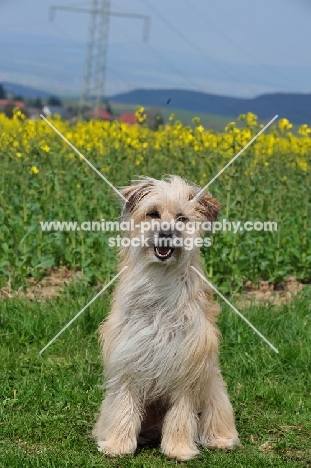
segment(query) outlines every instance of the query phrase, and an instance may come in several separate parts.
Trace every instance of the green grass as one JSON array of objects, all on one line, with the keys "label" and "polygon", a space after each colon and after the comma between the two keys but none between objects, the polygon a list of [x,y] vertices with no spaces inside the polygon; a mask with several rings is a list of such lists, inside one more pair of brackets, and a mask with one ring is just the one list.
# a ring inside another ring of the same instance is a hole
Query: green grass
[{"label": "green grass", "polygon": [[[101,388],[102,376],[96,333],[98,324],[106,314],[109,306],[109,293],[104,293],[41,357],[38,352],[95,294],[95,290],[77,285],[69,287],[61,297],[48,302],[28,302],[17,299],[0,301],[0,314],[1,403],[0,410],[0,467],[20,468],[45,467],[84,467],[119,467],[151,468],[176,466],[175,461],[167,461],[156,446],[139,449],[135,455],[112,460],[103,458],[90,436],[102,396]],[[218,324],[222,332],[221,365],[235,411],[238,430],[243,446],[231,452],[202,450],[197,458],[187,463],[189,467],[255,468],[260,467],[311,467],[311,406],[310,387],[311,351],[310,347],[311,325],[311,290],[307,286],[295,301],[280,308],[272,307],[252,308],[242,311],[252,322],[279,350],[278,356],[238,317],[224,305]]]}]

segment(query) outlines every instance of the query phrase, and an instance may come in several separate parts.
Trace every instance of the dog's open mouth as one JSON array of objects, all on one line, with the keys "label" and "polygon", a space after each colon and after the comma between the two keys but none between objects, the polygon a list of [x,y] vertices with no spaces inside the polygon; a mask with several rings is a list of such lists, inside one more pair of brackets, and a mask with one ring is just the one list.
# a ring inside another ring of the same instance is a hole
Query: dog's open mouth
[{"label": "dog's open mouth", "polygon": [[170,258],[174,251],[174,248],[168,247],[155,246],[154,248],[155,256],[161,260],[165,260],[169,258]]}]

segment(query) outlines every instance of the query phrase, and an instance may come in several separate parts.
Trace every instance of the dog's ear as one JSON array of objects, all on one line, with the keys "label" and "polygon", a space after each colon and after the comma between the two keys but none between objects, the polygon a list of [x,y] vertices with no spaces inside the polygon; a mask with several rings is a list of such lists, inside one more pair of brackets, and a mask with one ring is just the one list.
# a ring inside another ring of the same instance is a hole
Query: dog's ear
[{"label": "dog's ear", "polygon": [[[212,196],[209,192],[206,192],[201,195],[200,195],[196,201],[197,207],[198,205],[198,210],[208,221],[215,222],[217,218],[221,206],[219,202],[215,199]],[[193,195],[192,197],[189,198],[193,198]]]},{"label": "dog's ear", "polygon": [[124,206],[123,215],[125,214],[132,213],[135,209],[135,208],[144,197],[149,194],[154,187],[154,183],[152,179],[148,179],[139,183],[135,185],[123,187],[120,191],[127,200]]}]

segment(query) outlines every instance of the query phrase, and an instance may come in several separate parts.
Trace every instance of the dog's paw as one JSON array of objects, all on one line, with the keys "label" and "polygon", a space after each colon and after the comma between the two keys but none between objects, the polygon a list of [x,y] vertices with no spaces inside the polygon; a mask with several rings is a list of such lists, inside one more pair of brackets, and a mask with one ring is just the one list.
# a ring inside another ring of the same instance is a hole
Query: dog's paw
[{"label": "dog's paw", "polygon": [[98,444],[98,450],[104,454],[111,457],[115,457],[123,455],[133,454],[135,452],[137,445],[137,441],[135,440],[128,439],[122,442],[118,441],[114,439],[110,439],[103,441],[98,441],[97,446]]},{"label": "dog's paw", "polygon": [[183,446],[179,445],[171,446],[162,443],[161,446],[162,451],[167,457],[171,459],[175,459],[179,461],[185,461],[189,460],[193,458],[198,454],[199,454],[199,451],[196,446]]},{"label": "dog's paw", "polygon": [[241,444],[238,437],[236,436],[237,437],[228,438],[218,437],[211,439],[203,440],[205,439],[200,438],[200,444],[207,448],[216,449],[229,450],[233,449],[235,446],[241,446]]}]

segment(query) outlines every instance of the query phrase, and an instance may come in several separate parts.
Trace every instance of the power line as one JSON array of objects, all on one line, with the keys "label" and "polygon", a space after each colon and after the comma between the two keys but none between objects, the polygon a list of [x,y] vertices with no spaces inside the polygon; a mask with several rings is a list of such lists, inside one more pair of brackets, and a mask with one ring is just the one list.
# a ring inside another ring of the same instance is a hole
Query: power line
[{"label": "power line", "polygon": [[[247,27],[247,23],[243,22],[244,23],[240,22],[241,26],[242,26],[249,36],[251,36],[262,43],[266,43],[266,45],[270,48],[274,48],[277,52],[283,54],[284,56],[284,51],[286,51],[286,58],[290,57],[292,60],[296,61],[296,57],[292,56],[294,55],[289,55],[288,50],[289,49],[285,48],[277,47],[275,43],[272,43],[266,39],[265,35],[263,34],[259,36],[255,33],[253,29]],[[219,11],[221,15],[226,16],[232,23],[232,19],[228,14],[227,10],[224,9],[220,7],[219,2],[218,0],[210,0],[214,5],[215,8]]]},{"label": "power line", "polygon": [[93,0],[91,7],[66,6],[62,5],[58,6],[54,6],[50,8],[50,18],[53,19],[56,10],[84,13],[89,14],[89,27],[85,65],[85,71],[79,109],[80,107],[80,115],[82,118],[84,110],[100,106],[105,93],[105,88],[107,61],[107,55],[109,35],[109,24],[111,16],[127,18],[133,18],[143,20],[143,40],[147,41],[149,33],[150,23],[150,18],[145,15],[130,13],[111,12],[111,0]]},{"label": "power line", "polygon": [[[199,17],[206,23],[215,31],[228,42],[232,45],[238,50],[239,50],[245,55],[252,59],[256,63],[270,72],[279,78],[286,79],[286,75],[285,75],[266,64],[262,62],[255,56],[250,52],[235,41],[232,37],[228,35],[215,25],[213,22],[209,21],[208,17],[204,14],[195,6],[194,2],[191,3],[189,0],[184,0],[188,5],[191,10],[196,11]],[[292,82],[289,80],[286,81],[290,84],[300,85],[296,82]]]},{"label": "power line", "polygon": [[[185,75],[182,71],[173,65],[169,59],[168,59],[157,50],[148,43],[144,43],[144,44],[147,48],[153,52],[153,54],[162,60],[174,73],[178,75],[186,82],[195,88],[199,90],[199,88],[198,84],[189,77]],[[129,34],[125,33],[123,29],[116,27],[129,41],[133,39]]]},{"label": "power line", "polygon": [[[173,65],[171,61],[162,54],[156,49],[148,42],[148,43],[143,44],[150,50],[151,50],[154,55],[168,66],[175,74],[179,76],[187,83],[191,85],[194,89],[195,90],[199,92],[202,92],[202,88],[197,82],[193,80],[182,72],[181,70]],[[234,115],[236,114],[235,109],[223,103],[223,107],[227,110]],[[132,39],[129,35],[125,33],[122,29],[117,27],[117,28],[124,36],[130,40]]]},{"label": "power line", "polygon": [[223,73],[229,77],[236,82],[240,84],[240,79],[220,65],[210,61],[210,57],[205,53],[205,51],[198,46],[185,35],[180,31],[169,21],[160,13],[153,7],[148,0],[140,0],[144,3],[155,13],[155,15],[161,19],[161,21],[165,23],[169,29],[182,39],[187,45],[208,60],[214,68],[218,68]]}]

